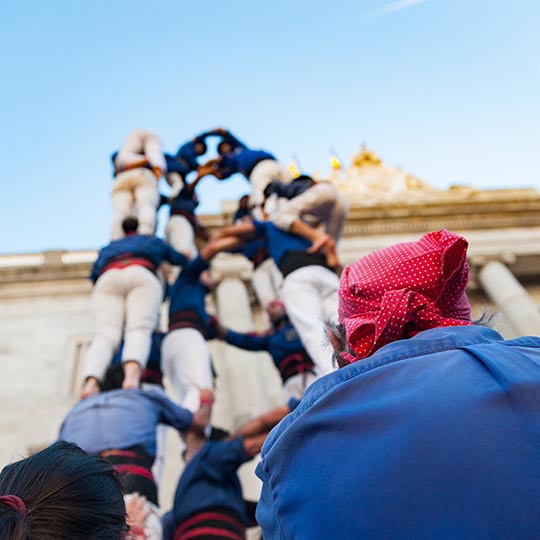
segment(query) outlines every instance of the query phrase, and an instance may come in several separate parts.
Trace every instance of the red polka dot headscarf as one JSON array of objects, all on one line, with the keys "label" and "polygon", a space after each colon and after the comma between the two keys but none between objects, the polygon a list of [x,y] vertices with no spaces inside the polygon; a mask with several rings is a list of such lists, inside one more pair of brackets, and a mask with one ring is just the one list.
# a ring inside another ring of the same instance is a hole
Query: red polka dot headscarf
[{"label": "red polka dot headscarf", "polygon": [[383,346],[393,341],[410,337],[424,330],[444,326],[470,325],[470,306],[465,293],[469,272],[466,256],[468,244],[465,239],[447,230],[425,234],[419,241],[399,244],[374,252],[360,259],[346,268],[341,277],[339,296],[339,321],[345,326],[347,345],[351,352],[340,355],[349,363],[369,356]]}]

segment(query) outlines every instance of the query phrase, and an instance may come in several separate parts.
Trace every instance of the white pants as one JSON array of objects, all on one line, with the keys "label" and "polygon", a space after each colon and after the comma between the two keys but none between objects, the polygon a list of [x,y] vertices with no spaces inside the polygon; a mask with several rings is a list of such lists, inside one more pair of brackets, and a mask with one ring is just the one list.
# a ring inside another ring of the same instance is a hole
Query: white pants
[{"label": "white pants", "polygon": [[252,279],[252,283],[255,294],[261,307],[265,309],[270,302],[280,298],[280,293],[283,280],[283,276],[272,258],[268,258],[259,265],[253,272]]},{"label": "white pants", "polygon": [[122,361],[135,360],[144,368],[146,365],[151,346],[152,331],[157,327],[159,310],[163,294],[162,284],[150,270],[138,265],[134,265],[121,269],[110,269],[99,277],[92,292],[92,307],[96,323],[96,334],[87,351],[83,373],[84,378],[92,376],[100,381],[120,343],[124,330],[124,344]]},{"label": "white pants", "polygon": [[315,365],[317,375],[322,376],[334,370],[332,363],[332,350],[326,338],[324,321],[335,321],[337,317],[339,280],[336,274],[327,268],[316,265],[310,265],[294,271],[284,278],[282,296],[290,320],[298,333],[305,348]]},{"label": "white pants", "polygon": [[253,169],[249,177],[249,180],[252,185],[252,193],[250,197],[251,203],[256,206],[262,204],[264,200],[264,188],[273,180],[279,180],[286,183],[290,183],[292,181],[292,177],[287,169],[277,161],[272,159],[265,159],[258,163]]},{"label": "white pants", "polygon": [[166,240],[176,251],[180,251],[189,254],[189,258],[194,258],[198,252],[195,242],[195,236],[193,227],[187,218],[182,215],[171,215],[168,221],[165,232]]},{"label": "white pants", "polygon": [[133,130],[126,138],[115,160],[115,166],[120,169],[147,158],[151,166],[159,167],[164,172],[166,168],[166,163],[159,138],[153,132],[145,130]]},{"label": "white pants", "polygon": [[113,240],[124,237],[124,233],[121,226],[123,220],[129,216],[136,216],[139,221],[138,233],[143,234],[154,234],[156,226],[156,213],[160,197],[158,189],[158,181],[151,170],[144,168],[137,168],[119,173],[115,178],[112,196],[112,201],[115,214],[113,220],[111,236]]},{"label": "white pants", "polygon": [[212,388],[212,380],[210,354],[206,340],[198,330],[191,328],[184,328],[170,331],[163,340],[162,347],[162,366],[163,372],[173,386],[181,406],[193,412],[198,411],[200,404],[199,391],[204,388]]},{"label": "white pants", "polygon": [[302,399],[302,398],[307,388],[317,379],[316,375],[308,372],[308,373],[294,375],[285,381],[282,390],[282,395],[283,403],[287,405],[291,398]]},{"label": "white pants", "polygon": [[341,235],[346,219],[348,207],[344,198],[333,185],[327,182],[318,182],[301,194],[284,203],[280,204],[278,212],[272,216],[272,220],[275,225],[282,230],[289,231],[293,222],[303,216],[313,218],[319,223],[323,223],[327,232],[337,242]]}]

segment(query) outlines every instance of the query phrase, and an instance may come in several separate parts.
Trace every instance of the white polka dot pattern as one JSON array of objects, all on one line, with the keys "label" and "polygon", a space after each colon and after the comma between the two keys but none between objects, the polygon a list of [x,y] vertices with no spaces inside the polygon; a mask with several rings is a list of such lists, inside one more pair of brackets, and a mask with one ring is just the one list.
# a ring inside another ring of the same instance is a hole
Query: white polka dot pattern
[{"label": "white polka dot pattern", "polygon": [[386,344],[399,339],[410,337],[423,330],[443,326],[470,325],[470,306],[465,293],[469,273],[466,255],[468,244],[465,239],[447,230],[425,234],[419,241],[399,244],[374,252],[360,259],[346,268],[341,277],[339,296],[339,320],[345,327],[348,345],[357,357],[348,356],[348,360],[352,361],[367,357]]}]

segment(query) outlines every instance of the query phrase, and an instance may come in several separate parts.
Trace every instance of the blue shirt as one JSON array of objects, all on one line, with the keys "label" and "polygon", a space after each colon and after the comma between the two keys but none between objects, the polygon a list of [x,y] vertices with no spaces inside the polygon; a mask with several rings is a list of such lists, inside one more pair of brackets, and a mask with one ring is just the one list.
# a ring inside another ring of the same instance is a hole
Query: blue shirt
[{"label": "blue shirt", "polygon": [[174,156],[166,153],[164,155],[167,167],[167,172],[176,172],[180,174],[184,178],[193,170],[190,165],[187,161],[178,156]]},{"label": "blue shirt", "polygon": [[232,441],[226,441],[206,442],[203,447],[186,466],[181,476],[175,493],[173,513],[176,526],[180,525],[185,519],[197,512],[212,508],[220,507],[232,510],[246,523],[247,519],[241,487],[236,472],[241,465],[252,458],[244,450],[243,437]]},{"label": "blue shirt", "polygon": [[199,204],[197,197],[194,191],[187,186],[184,186],[179,193],[170,203],[170,210],[172,215],[176,212],[185,212],[193,214],[195,210]]},{"label": "blue shirt", "polygon": [[[246,144],[241,141],[231,133],[228,129],[225,134],[221,135],[222,139],[222,142],[226,142],[230,145],[232,149],[232,153],[236,153],[240,151],[248,148]],[[219,134],[212,131],[207,134]]]},{"label": "blue shirt", "polygon": [[199,318],[207,324],[211,317],[206,313],[205,304],[205,296],[208,291],[207,287],[200,282],[199,278],[201,273],[209,267],[208,262],[198,256],[186,265],[185,265],[172,286],[169,291],[170,298],[169,313],[169,322],[175,320],[175,315],[181,312],[187,311],[196,313]]},{"label": "blue shirt", "polygon": [[184,265],[188,260],[185,255],[176,251],[168,244],[157,237],[145,235],[133,234],[112,242],[100,250],[90,276],[93,282],[95,282],[105,267],[116,260],[121,258],[140,257],[147,259],[158,268],[165,259],[173,265]]},{"label": "blue shirt", "polygon": [[313,369],[313,363],[309,358],[295,329],[289,321],[286,322],[266,335],[241,333],[230,330],[226,333],[225,341],[230,344],[242,349],[254,351],[267,351],[271,356],[274,363],[279,370],[283,380],[299,372],[298,368],[312,366],[307,369]]},{"label": "blue shirt", "polygon": [[134,389],[130,390],[119,389],[105,392],[89,397],[78,402],[67,415],[61,427],[59,439],[75,443],[89,453],[98,453],[112,449],[123,449],[135,446],[141,446],[154,458],[156,451],[156,428],[161,422],[182,431],[189,428],[192,422],[192,413],[169,400],[163,391]]},{"label": "blue shirt", "polygon": [[222,154],[219,169],[221,174],[221,178],[227,178],[233,174],[237,173],[241,173],[248,179],[255,166],[260,162],[267,159],[275,160],[275,157],[271,154],[262,150],[255,150],[247,148],[244,148],[234,153]]},{"label": "blue shirt", "polygon": [[255,236],[258,238],[265,238],[267,241],[270,255],[278,267],[285,254],[291,251],[304,251],[311,246],[311,242],[307,239],[286,231],[280,229],[270,222],[254,221],[255,229]]},{"label": "blue shirt", "polygon": [[277,197],[282,198],[291,199],[302,194],[315,184],[311,177],[303,176],[293,180],[291,183],[287,183],[277,180],[272,180],[265,189],[266,194],[268,190],[268,195],[275,194]]},{"label": "blue shirt", "polygon": [[471,326],[432,329],[385,346],[371,356],[323,377],[310,386],[298,407],[273,430],[265,442],[257,473],[264,483],[256,515],[267,540],[330,538],[474,540],[537,538],[540,522],[540,339],[532,336],[505,342],[493,329]]},{"label": "blue shirt", "polygon": [[197,142],[204,142],[207,135],[202,133],[201,135],[183,144],[178,150],[176,154],[176,158],[181,158],[186,164],[188,168],[188,172],[194,171],[198,168],[199,164],[197,160],[199,156],[198,155],[195,150],[195,146]]}]

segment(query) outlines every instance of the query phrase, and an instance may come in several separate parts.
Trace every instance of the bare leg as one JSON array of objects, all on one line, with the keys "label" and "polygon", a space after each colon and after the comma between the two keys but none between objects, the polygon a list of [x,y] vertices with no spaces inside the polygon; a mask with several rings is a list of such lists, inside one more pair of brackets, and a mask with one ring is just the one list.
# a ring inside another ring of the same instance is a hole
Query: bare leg
[{"label": "bare leg", "polygon": [[129,360],[124,362],[124,379],[122,385],[122,389],[132,389],[139,388],[140,384],[140,380],[142,371],[141,366],[137,361],[133,360]]},{"label": "bare leg", "polygon": [[81,400],[97,394],[100,392],[100,387],[98,382],[96,378],[92,377],[87,377],[84,383],[79,396]]}]

